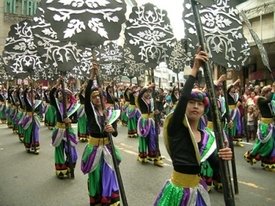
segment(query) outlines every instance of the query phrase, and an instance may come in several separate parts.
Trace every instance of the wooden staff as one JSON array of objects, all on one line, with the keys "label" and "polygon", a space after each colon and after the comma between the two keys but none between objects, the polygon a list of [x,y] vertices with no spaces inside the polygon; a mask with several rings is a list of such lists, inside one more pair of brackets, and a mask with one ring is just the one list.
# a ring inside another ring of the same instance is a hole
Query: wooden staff
[{"label": "wooden staff", "polygon": [[[223,142],[224,144],[224,137],[221,124],[219,112],[216,99],[216,95],[214,89],[214,85],[212,77],[212,72],[211,72],[209,63],[208,62],[203,65],[203,69],[205,76],[205,80],[209,93],[209,97],[211,105],[211,109],[213,112],[213,119],[215,135],[217,147],[218,150],[224,147]],[[223,188],[223,192],[225,204],[227,206],[235,206],[235,202],[234,197],[231,181],[230,172],[228,162],[229,161],[225,161],[220,158],[219,159],[220,166]],[[195,22],[196,28],[199,44],[201,48],[203,51],[207,51],[206,45],[206,41],[204,35],[197,3],[195,0],[191,0],[191,4],[193,11]]]}]

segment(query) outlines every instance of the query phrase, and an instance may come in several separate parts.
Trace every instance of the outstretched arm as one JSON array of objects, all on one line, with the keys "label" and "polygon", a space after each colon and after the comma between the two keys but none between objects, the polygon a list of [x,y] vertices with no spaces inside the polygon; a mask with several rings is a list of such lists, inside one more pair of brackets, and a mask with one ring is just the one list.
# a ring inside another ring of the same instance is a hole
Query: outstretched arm
[{"label": "outstretched arm", "polygon": [[181,127],[183,119],[185,114],[187,103],[197,76],[199,69],[203,64],[204,62],[208,61],[208,55],[207,53],[203,51],[199,51],[195,56],[194,65],[193,65],[191,73],[185,84],[183,89],[178,103],[173,114],[173,116],[170,123],[169,124],[168,130],[168,134],[172,135],[176,132],[177,132],[179,127]]}]

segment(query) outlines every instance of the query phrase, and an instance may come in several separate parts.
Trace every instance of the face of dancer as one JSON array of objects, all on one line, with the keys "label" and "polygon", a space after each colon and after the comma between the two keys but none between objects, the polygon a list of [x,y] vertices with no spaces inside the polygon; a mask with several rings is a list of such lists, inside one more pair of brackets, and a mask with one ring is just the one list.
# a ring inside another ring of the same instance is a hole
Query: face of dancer
[{"label": "face of dancer", "polygon": [[59,101],[62,101],[63,99],[62,91],[61,93],[59,90],[57,97]]},{"label": "face of dancer", "polygon": [[218,87],[216,89],[215,87],[215,92],[217,97],[221,95],[222,95],[223,91],[222,88]]},{"label": "face of dancer", "polygon": [[203,102],[202,101],[190,100],[189,100],[187,104],[186,113],[188,119],[192,121],[198,121],[204,113],[205,106]]},{"label": "face of dancer", "polygon": [[113,89],[112,88],[108,88],[108,92],[110,96],[113,96]]},{"label": "face of dancer", "polygon": [[144,94],[144,98],[146,99],[150,99],[151,97],[151,92],[152,94],[151,90],[148,89]]},{"label": "face of dancer", "polygon": [[[63,100],[63,96],[62,92],[58,92],[58,99],[61,103]],[[70,104],[70,98],[69,94],[66,94],[66,105]]]},{"label": "face of dancer", "polygon": [[91,100],[94,106],[96,106],[96,107],[101,105],[101,103],[100,96],[98,95],[93,95],[95,96],[91,95]]},{"label": "face of dancer", "polygon": [[248,113],[251,113],[249,114],[253,113],[253,108],[254,107],[250,106],[248,108]]},{"label": "face of dancer", "polygon": [[33,100],[35,96],[35,92],[33,90],[31,93],[31,90],[28,94],[28,97],[29,99],[33,98]]}]

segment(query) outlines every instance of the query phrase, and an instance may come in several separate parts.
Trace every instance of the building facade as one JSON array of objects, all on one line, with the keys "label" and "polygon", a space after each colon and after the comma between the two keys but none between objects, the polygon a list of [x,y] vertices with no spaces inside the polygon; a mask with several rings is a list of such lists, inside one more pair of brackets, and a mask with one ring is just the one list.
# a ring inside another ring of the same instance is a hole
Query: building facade
[{"label": "building facade", "polygon": [[[275,21],[275,0],[249,0],[237,6],[239,11],[243,11],[251,24],[252,28],[256,33],[262,42],[267,54],[269,61],[270,67],[274,77],[275,77]],[[236,75],[243,78],[244,83],[252,82],[263,86],[272,81],[272,77],[271,73],[263,63],[259,50],[247,26],[244,25],[244,34],[248,41],[250,45],[251,49],[251,55],[246,66],[239,72],[232,75],[232,78],[236,78]]]}]

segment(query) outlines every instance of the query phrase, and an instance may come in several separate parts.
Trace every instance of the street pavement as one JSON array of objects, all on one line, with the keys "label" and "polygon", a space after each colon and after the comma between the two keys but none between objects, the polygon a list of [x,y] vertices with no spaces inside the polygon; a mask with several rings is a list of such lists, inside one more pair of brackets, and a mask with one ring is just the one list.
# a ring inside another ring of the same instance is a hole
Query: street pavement
[{"label": "street pavement", "polygon": [[[51,145],[51,131],[42,125],[40,133],[40,141],[41,147],[39,155],[29,154],[25,152],[23,144],[19,142],[18,137],[5,125],[0,125],[0,206],[88,206],[87,179],[87,175],[83,175],[80,169],[80,159],[86,143],[78,143],[77,150],[79,156],[75,171],[75,179],[71,179],[61,180],[56,178],[54,170],[54,149]],[[120,165],[120,170],[127,199],[128,206],[152,206],[155,199],[166,180],[170,177],[172,170],[171,161],[164,146],[162,137],[160,134],[160,148],[165,164],[163,168],[161,168],[149,163],[144,165],[137,162],[137,150],[138,140],[134,138],[127,138],[127,127],[119,126],[119,133],[118,137],[114,138],[115,145],[120,149],[123,160]],[[246,143],[243,148],[239,147],[235,147],[236,161],[238,177],[239,194],[235,195],[235,205],[240,206],[266,206],[275,205],[275,173],[269,172],[262,169],[259,162],[254,167],[244,161],[243,155],[248,149],[252,147],[252,143]],[[210,196],[212,205],[217,206],[225,205],[223,194],[212,190]]]}]

